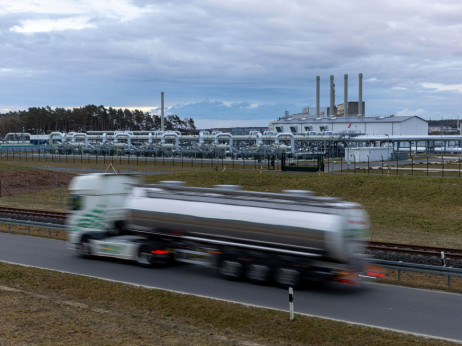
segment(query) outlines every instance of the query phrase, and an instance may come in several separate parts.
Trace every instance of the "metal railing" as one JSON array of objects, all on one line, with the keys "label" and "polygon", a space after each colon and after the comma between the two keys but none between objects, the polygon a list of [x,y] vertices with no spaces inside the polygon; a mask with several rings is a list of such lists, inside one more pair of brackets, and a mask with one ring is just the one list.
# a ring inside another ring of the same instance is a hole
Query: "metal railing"
[{"label": "metal railing", "polygon": [[43,222],[31,221],[23,220],[19,220],[7,218],[0,218],[0,223],[3,224],[7,224],[8,226],[8,231],[11,232],[11,227],[12,225],[19,226],[23,226],[27,227],[29,235],[31,232],[31,228],[37,228],[48,229],[48,235],[51,236],[51,230],[57,230],[66,231],[67,229],[65,225],[59,224],[55,224]]},{"label": "metal railing", "polygon": [[448,280],[447,284],[450,288],[451,281],[451,277],[462,277],[462,269],[458,268],[444,266],[440,266],[420,264],[414,263],[383,260],[375,260],[375,263],[380,265],[386,268],[398,270],[398,281],[402,280],[401,279],[401,271],[407,271],[423,273],[440,275],[447,276]]}]

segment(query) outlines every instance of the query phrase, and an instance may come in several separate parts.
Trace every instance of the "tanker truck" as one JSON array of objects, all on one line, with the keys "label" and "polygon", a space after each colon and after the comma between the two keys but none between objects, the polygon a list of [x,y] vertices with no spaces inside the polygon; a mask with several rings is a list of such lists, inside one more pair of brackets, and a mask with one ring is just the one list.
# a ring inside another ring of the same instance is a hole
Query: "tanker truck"
[{"label": "tanker truck", "polygon": [[314,196],[310,191],[298,190],[287,190],[280,193],[245,191],[235,185],[219,185],[209,188],[185,186],[184,182],[166,181],[155,184],[143,184],[139,176],[118,174],[95,173],[75,177],[69,185],[70,209],[66,222],[68,231],[68,248],[75,250],[80,257],[102,256],[134,261],[143,266],[158,266],[181,262],[214,267],[225,278],[234,280],[245,279],[257,283],[274,282],[284,287],[297,285],[306,280],[328,282],[357,283],[366,263],[364,252],[365,244],[363,240],[369,227],[368,216],[361,205],[335,198]]}]

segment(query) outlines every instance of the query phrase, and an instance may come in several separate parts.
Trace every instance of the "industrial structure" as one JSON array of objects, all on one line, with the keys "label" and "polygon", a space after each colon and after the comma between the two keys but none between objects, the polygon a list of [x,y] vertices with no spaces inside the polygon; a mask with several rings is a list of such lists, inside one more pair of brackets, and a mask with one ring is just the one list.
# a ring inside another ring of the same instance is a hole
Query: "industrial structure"
[{"label": "industrial structure", "polygon": [[[175,157],[252,159],[264,157],[281,158],[286,155],[297,158],[302,157],[344,157],[349,161],[360,161],[366,158],[378,157],[389,159],[395,153],[405,152],[409,154],[418,153],[462,153],[462,135],[428,136],[428,122],[417,116],[365,116],[365,104],[362,93],[363,74],[359,73],[358,78],[358,101],[350,101],[348,95],[348,75],[344,75],[344,96],[342,104],[336,104],[334,76],[330,76],[330,107],[320,108],[320,77],[316,76],[316,109],[305,108],[302,113],[291,115],[287,112],[284,116],[271,122],[267,130],[261,129],[246,131],[203,131],[195,135],[184,135],[177,131],[88,131],[84,133],[70,132],[66,133],[56,132],[46,135],[31,135],[27,133],[8,133],[4,139],[4,146],[10,145],[12,151],[14,145],[42,145],[44,150],[55,153],[72,154],[85,153],[99,155],[125,155]],[[161,96],[162,110],[164,96],[162,92]]]},{"label": "industrial structure", "polygon": [[366,117],[359,116],[353,117],[321,117],[315,118],[306,116],[304,117],[284,117],[272,122],[269,128],[277,133],[281,133],[286,132],[295,134],[299,134],[308,132],[317,133],[327,133],[356,136],[359,135],[428,135],[428,122],[417,116],[392,116]]},{"label": "industrial structure", "polygon": [[348,94],[348,75],[344,74],[344,102],[341,104],[335,104],[335,89],[334,76],[330,75],[330,102],[329,107],[322,109],[320,106],[320,77],[316,76],[316,107],[314,112],[308,107],[304,109],[302,113],[291,115],[287,113],[282,117],[269,123],[269,130],[279,133],[285,133],[302,134],[307,132],[314,133],[325,133],[355,136],[360,135],[428,135],[428,122],[417,116],[397,116],[391,115],[387,116],[365,117],[365,103],[363,100],[363,74],[359,72],[358,79],[358,101],[349,101]]}]

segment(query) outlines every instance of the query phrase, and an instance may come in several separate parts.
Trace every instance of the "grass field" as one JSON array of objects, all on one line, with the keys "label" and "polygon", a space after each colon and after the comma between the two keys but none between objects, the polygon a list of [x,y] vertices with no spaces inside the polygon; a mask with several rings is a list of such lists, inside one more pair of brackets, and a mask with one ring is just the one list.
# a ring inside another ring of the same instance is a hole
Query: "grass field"
[{"label": "grass field", "polygon": [[[287,313],[253,308],[167,292],[151,290],[47,271],[4,264],[0,264],[0,344],[190,344],[319,344],[344,345],[369,344],[447,344],[449,343],[297,315],[295,323],[289,323]],[[286,174],[275,171],[248,171],[227,169],[223,170],[208,169],[204,171],[187,170],[177,166],[166,173],[146,176],[146,182],[151,183],[163,180],[181,180],[192,186],[211,186],[217,184],[238,184],[249,190],[277,192],[287,189],[303,189],[315,191],[317,195],[338,197],[363,204],[370,214],[371,224],[370,239],[386,241],[455,247],[462,247],[460,211],[461,207],[462,180],[451,178],[347,174]],[[66,191],[61,186],[46,191],[26,192],[0,198],[0,205],[65,210]],[[51,167],[49,162],[7,162],[1,161],[0,172],[29,171],[34,175],[34,170],[41,166]],[[444,279],[431,279],[426,287],[437,288],[444,287]],[[403,285],[418,282],[422,277],[407,275],[403,278]],[[114,166],[121,171],[134,170],[132,165]],[[72,163],[52,171],[51,178],[63,168],[72,169]],[[78,168],[90,169],[96,166],[91,163],[82,163]],[[63,236],[60,232],[52,232],[52,237],[59,238]],[[105,169],[106,163],[97,165],[97,169]]]},{"label": "grass field", "polygon": [[[310,173],[292,174],[275,171],[253,170],[248,171],[227,169],[223,171],[208,169],[197,171],[186,170],[178,166],[170,167],[170,171],[146,176],[147,183],[165,180],[181,180],[192,186],[211,186],[217,184],[240,184],[244,189],[277,192],[287,189],[302,189],[311,190],[320,196],[331,196],[360,203],[366,208],[370,216],[371,224],[370,240],[420,244],[425,245],[436,245],[446,247],[462,247],[462,220],[460,216],[462,211],[462,179],[455,177],[427,177],[354,174],[316,174]],[[28,191],[8,197],[4,196],[0,197],[0,205],[8,205],[40,208],[49,207],[56,210],[65,210],[67,197],[65,185],[46,191]],[[10,162],[0,161],[0,172],[7,170],[25,170],[42,166],[50,168],[50,162]],[[78,165],[79,169],[89,170],[96,168],[103,171],[108,163],[84,163]],[[128,164],[119,166],[115,163],[115,168],[121,172],[137,171],[141,168]],[[62,163],[54,165],[56,172],[71,170],[76,166]],[[49,179],[54,179],[52,171]]]},{"label": "grass field", "polygon": [[416,344],[447,345],[451,343],[382,330],[298,315],[290,322],[288,313],[252,307],[163,291],[131,286],[89,278],[0,263],[0,345],[37,344],[159,345],[188,345],[353,345],[364,344],[411,345]]}]

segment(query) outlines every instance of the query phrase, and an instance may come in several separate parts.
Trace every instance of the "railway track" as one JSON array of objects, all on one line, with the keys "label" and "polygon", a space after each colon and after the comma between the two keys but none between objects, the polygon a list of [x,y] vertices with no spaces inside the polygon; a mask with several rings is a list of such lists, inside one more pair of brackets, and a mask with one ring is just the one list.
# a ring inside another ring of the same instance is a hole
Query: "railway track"
[{"label": "railway track", "polygon": [[374,251],[380,251],[388,253],[397,253],[409,255],[413,255],[428,256],[437,257],[441,258],[443,251],[445,258],[462,260],[462,249],[456,249],[437,247],[433,247],[416,245],[404,244],[400,244],[381,242],[368,242],[368,249]]},{"label": "railway track", "polygon": [[50,222],[60,224],[64,224],[64,222],[68,213],[64,212],[60,212],[37,210],[24,209],[16,208],[4,207],[0,207],[0,218],[7,218],[23,220],[40,221]]}]

